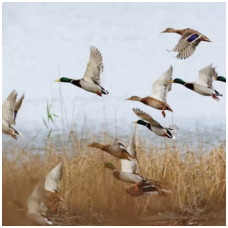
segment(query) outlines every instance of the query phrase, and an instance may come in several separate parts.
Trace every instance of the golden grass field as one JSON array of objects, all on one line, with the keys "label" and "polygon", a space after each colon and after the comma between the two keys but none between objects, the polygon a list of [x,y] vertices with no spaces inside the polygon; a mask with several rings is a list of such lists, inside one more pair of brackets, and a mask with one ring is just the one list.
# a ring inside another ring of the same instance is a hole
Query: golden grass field
[{"label": "golden grass field", "polygon": [[[135,198],[125,193],[125,189],[130,185],[117,180],[112,176],[112,171],[101,167],[105,162],[112,162],[120,171],[120,161],[110,155],[96,149],[85,147],[94,140],[92,138],[88,143],[82,143],[78,140],[76,135],[71,135],[70,141],[60,148],[56,148],[51,139],[46,143],[45,149],[37,149],[28,148],[24,149],[14,148],[11,159],[6,157],[7,151],[3,151],[2,179],[3,191],[3,205],[6,205],[5,210],[3,206],[3,223],[4,217],[7,213],[16,213],[6,204],[14,199],[20,199],[26,207],[27,198],[28,198],[40,177],[46,175],[58,162],[61,158],[63,161],[63,174],[60,185],[66,201],[59,203],[58,209],[58,213],[66,212],[71,213],[80,212],[105,216],[115,216],[127,214],[141,216],[169,212],[184,213],[186,210],[191,211],[202,210],[207,211],[224,209],[226,202],[226,152],[223,146],[211,148],[211,151],[203,151],[203,145],[192,148],[186,145],[176,146],[163,143],[160,147],[153,146],[150,142],[136,136],[137,152],[141,175],[145,177],[161,181],[169,187],[172,193],[166,196],[155,195]],[[110,138],[104,135],[100,143],[106,143],[110,142]],[[123,141],[127,146],[131,138],[127,141]]]}]

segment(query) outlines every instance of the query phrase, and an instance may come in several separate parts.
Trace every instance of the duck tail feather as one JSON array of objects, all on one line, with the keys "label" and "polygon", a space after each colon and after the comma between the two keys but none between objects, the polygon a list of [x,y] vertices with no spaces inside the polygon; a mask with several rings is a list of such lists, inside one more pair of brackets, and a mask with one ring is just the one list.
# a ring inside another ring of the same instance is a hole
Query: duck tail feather
[{"label": "duck tail feather", "polygon": [[101,90],[102,94],[105,94],[106,95],[110,93],[102,87],[101,86]]},{"label": "duck tail feather", "polygon": [[215,95],[218,96],[224,96],[218,92],[219,91],[213,90],[215,91]]}]

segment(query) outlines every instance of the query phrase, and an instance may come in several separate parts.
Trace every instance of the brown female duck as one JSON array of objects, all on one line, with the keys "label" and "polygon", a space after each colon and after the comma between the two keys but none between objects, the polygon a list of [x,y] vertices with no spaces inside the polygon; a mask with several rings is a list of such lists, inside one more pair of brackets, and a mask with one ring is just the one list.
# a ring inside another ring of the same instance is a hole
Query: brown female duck
[{"label": "brown female duck", "polygon": [[132,160],[133,158],[131,154],[130,155],[127,149],[123,144],[122,142],[121,142],[117,139],[116,138],[112,145],[104,145],[94,142],[87,147],[90,147],[97,148],[108,153],[117,158],[122,159]]},{"label": "brown female duck", "polygon": [[195,30],[188,28],[184,29],[180,29],[168,28],[161,33],[176,33],[181,35],[182,36],[178,43],[174,48],[172,51],[176,52],[180,52],[179,53],[176,57],[179,59],[185,59],[189,57],[194,53],[196,48],[201,41],[210,42],[212,41],[207,37],[201,33]]},{"label": "brown female duck", "polygon": [[152,91],[151,95],[143,98],[141,98],[137,96],[133,96],[125,100],[139,101],[147,105],[159,110],[162,110],[162,114],[164,118],[166,116],[165,111],[166,110],[173,112],[173,111],[171,108],[167,103],[167,94],[171,89],[170,82],[169,84],[170,79],[172,80],[173,67],[171,65],[170,68],[162,75],[155,81],[152,87]]}]

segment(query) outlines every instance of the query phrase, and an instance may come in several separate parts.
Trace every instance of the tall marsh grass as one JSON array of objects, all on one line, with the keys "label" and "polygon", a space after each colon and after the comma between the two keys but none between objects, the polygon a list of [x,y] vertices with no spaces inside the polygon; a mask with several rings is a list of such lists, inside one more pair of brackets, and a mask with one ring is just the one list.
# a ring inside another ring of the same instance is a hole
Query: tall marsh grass
[{"label": "tall marsh grass", "polygon": [[[85,117],[85,125],[81,132],[77,132],[75,125],[69,127],[69,123],[62,93],[60,85],[59,87],[61,110],[62,129],[58,124],[60,134],[53,135],[47,122],[50,118],[50,109],[47,108],[47,120],[45,125],[48,131],[47,136],[44,140],[42,147],[33,147],[28,143],[24,148],[16,147],[11,147],[3,148],[2,155],[2,188],[3,210],[3,218],[8,216],[11,221],[13,214],[7,215],[12,212],[12,208],[9,208],[8,203],[14,199],[20,199],[25,206],[28,198],[32,192],[39,178],[46,176],[49,171],[62,159],[63,161],[63,174],[60,185],[66,202],[59,203],[58,212],[67,213],[81,212],[91,214],[93,213],[106,216],[117,215],[150,215],[154,213],[172,212],[183,213],[187,209],[188,211],[202,209],[207,211],[211,210],[224,209],[226,202],[226,149],[223,145],[212,148],[210,151],[205,151],[201,141],[193,142],[189,142],[189,145],[180,145],[163,143],[158,147],[136,134],[136,141],[138,160],[140,169],[140,173],[143,177],[161,181],[168,186],[172,193],[166,196],[167,197],[156,195],[135,198],[127,194],[125,190],[130,185],[115,179],[112,175],[111,170],[105,169],[100,167],[106,162],[112,162],[120,171],[120,161],[108,154],[95,148],[91,148],[85,147],[94,141],[105,144],[111,143],[114,139],[110,137],[107,131],[107,123],[99,129],[104,133],[93,136],[91,129],[87,128],[86,119]],[[128,136],[128,140],[123,140],[124,145],[128,145],[132,136]],[[54,121],[51,121],[53,130],[55,130]],[[117,136],[117,126],[115,121],[115,132]],[[74,112],[71,117],[73,123]],[[35,136],[32,140],[37,140]]]},{"label": "tall marsh grass", "polygon": [[[63,161],[63,174],[61,182],[61,188],[65,198],[66,202],[60,202],[58,210],[67,213],[79,211],[87,213],[97,213],[101,215],[119,215],[128,213],[138,215],[148,215],[152,213],[165,212],[182,212],[187,208],[191,210],[201,209],[210,210],[220,209],[225,207],[226,187],[226,154],[224,146],[215,147],[210,151],[204,151],[202,146],[199,146],[194,149],[190,148],[186,145],[179,146],[161,145],[161,148],[152,145],[140,137],[136,137],[137,152],[141,175],[147,178],[155,179],[164,182],[170,189],[172,193],[166,197],[157,195],[137,198],[132,197],[124,191],[129,185],[115,179],[110,170],[100,167],[106,162],[112,162],[120,171],[120,161],[114,158],[110,155],[93,148],[87,148],[85,142],[83,143],[79,140],[76,134],[71,133],[71,139],[68,143],[73,142],[69,147],[66,143],[62,148],[57,148],[50,138],[44,149],[34,149],[30,148],[22,149],[15,149],[9,159],[6,155],[7,152],[3,150],[2,176],[3,196],[3,204],[15,199],[21,199],[25,206],[27,200],[39,178],[46,175],[58,162],[61,158]],[[111,139],[105,134],[101,142],[106,143]],[[127,146],[130,141],[130,137],[128,142],[123,141]],[[89,141],[93,141],[92,137]]]}]

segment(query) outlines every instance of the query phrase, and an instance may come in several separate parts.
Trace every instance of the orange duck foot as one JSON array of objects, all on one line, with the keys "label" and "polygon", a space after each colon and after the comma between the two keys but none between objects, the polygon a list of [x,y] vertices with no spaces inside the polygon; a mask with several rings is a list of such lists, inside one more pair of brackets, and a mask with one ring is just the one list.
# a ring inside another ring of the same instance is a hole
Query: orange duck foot
[{"label": "orange duck foot", "polygon": [[137,184],[135,183],[134,185],[135,191],[138,191],[139,190]]},{"label": "orange duck foot", "polygon": [[221,100],[213,94],[212,95],[211,94],[212,98],[216,100],[217,101]]},{"label": "orange duck foot", "polygon": [[98,96],[102,96],[102,93],[100,91],[96,91],[96,93]]},{"label": "orange duck foot", "polygon": [[163,108],[162,113],[163,117],[165,118],[166,115],[164,110]]}]

